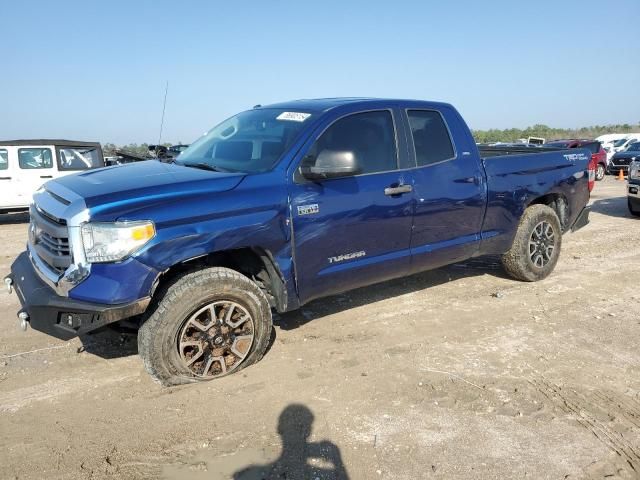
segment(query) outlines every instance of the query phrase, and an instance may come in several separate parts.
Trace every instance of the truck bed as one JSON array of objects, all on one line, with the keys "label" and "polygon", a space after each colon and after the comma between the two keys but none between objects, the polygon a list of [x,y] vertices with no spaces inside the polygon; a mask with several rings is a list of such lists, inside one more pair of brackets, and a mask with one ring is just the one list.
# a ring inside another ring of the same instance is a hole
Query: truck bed
[{"label": "truck bed", "polygon": [[479,146],[481,156],[487,179],[487,207],[483,227],[481,252],[485,254],[502,253],[507,250],[512,241],[520,218],[525,208],[536,199],[545,196],[551,196],[562,202],[565,215],[560,219],[566,231],[572,225],[589,199],[588,178],[588,165],[592,154],[586,149],[563,149],[539,147]]}]

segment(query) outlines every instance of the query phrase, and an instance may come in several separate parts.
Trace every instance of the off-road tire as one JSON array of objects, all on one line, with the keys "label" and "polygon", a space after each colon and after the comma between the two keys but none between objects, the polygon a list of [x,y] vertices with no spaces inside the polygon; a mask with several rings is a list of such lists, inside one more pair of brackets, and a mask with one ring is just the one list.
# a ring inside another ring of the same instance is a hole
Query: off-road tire
[{"label": "off-road tire", "polygon": [[[546,278],[553,270],[559,257],[562,240],[562,231],[559,219],[554,210],[547,206],[536,204],[527,208],[521,218],[510,250],[502,256],[503,265],[508,274],[517,280],[533,282]],[[529,242],[536,227],[541,222],[546,222],[552,227],[555,240],[555,246],[548,262],[542,267],[535,266],[529,254]]]},{"label": "off-road tire", "polygon": [[253,317],[253,341],[249,351],[243,361],[234,369],[233,373],[259,361],[263,356],[269,344],[272,327],[271,310],[267,299],[259,287],[247,277],[231,269],[214,267],[183,274],[159,289],[138,332],[138,351],[149,374],[160,383],[166,386],[202,381],[207,379],[195,376],[184,364],[180,357],[177,345],[178,335],[186,320],[199,308],[213,301],[226,300],[234,302],[242,306]]},{"label": "off-road tire", "polygon": [[604,165],[600,163],[598,163],[596,167],[595,178],[596,181],[600,181],[603,180],[606,174],[606,169]]},{"label": "off-road tire", "polygon": [[628,199],[628,209],[631,215],[638,217],[640,217],[640,210],[635,210],[632,205],[631,202],[632,201]]}]

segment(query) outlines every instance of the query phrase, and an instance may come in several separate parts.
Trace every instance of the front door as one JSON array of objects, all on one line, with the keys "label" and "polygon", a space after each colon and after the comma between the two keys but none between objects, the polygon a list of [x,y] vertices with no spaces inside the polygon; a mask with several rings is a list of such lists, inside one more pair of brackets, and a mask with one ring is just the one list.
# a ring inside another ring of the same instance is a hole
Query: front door
[{"label": "front door", "polygon": [[293,224],[294,253],[299,295],[302,302],[407,274],[410,264],[410,243],[413,202],[412,188],[405,182],[404,173],[398,170],[399,143],[394,125],[394,117],[390,109],[352,114],[337,120],[324,131],[304,155],[302,162],[310,166],[323,150],[353,153],[360,168],[359,175],[315,181],[305,180],[297,169],[290,187],[290,205]]},{"label": "front door", "polygon": [[29,205],[33,195],[44,183],[53,178],[57,170],[54,159],[54,153],[52,147],[32,146],[16,146],[17,154],[17,167],[16,171],[18,194],[21,200],[21,205]]}]

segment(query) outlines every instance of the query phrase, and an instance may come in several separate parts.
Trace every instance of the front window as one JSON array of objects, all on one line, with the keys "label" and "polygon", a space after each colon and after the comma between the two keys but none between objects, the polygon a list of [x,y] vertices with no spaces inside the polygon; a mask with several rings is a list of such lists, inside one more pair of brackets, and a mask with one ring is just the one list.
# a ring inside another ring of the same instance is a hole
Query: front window
[{"label": "front window", "polygon": [[627,141],[627,139],[621,139],[617,140],[613,143],[614,147],[620,147],[624,145]]},{"label": "front window", "polygon": [[395,170],[398,168],[394,125],[391,112],[386,110],[353,114],[340,119],[331,125],[316,141],[306,154],[303,161],[306,166],[314,166],[322,151],[343,152],[349,152],[355,156],[361,174],[365,174]]},{"label": "front window", "polygon": [[39,169],[52,168],[53,166],[51,149],[47,148],[20,148],[18,151],[18,161],[20,169]]},{"label": "front window", "polygon": [[0,170],[7,170],[8,168],[8,151],[5,149],[0,149]]},{"label": "front window", "polygon": [[101,157],[97,147],[62,147],[58,149],[59,161],[60,170],[84,170],[92,168],[96,168],[101,166]]},{"label": "front window", "polygon": [[181,153],[177,158],[176,163],[182,165],[231,172],[256,173],[264,172],[272,169],[281,157],[296,139],[304,124],[309,123],[311,113],[287,111],[283,109],[257,109],[240,113],[216,126]]},{"label": "front window", "polygon": [[627,149],[627,151],[640,151],[640,142],[633,142]]}]

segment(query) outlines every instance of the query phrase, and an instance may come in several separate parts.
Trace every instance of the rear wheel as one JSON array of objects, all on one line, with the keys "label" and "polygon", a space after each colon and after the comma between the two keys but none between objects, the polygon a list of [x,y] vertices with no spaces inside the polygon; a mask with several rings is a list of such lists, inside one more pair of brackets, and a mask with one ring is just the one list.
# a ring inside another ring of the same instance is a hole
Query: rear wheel
[{"label": "rear wheel", "polygon": [[640,218],[640,210],[635,210],[630,199],[628,199],[628,209],[631,214],[635,216],[639,216]]},{"label": "rear wheel", "polygon": [[600,163],[598,163],[596,169],[595,178],[598,182],[604,179],[606,170],[604,165]]},{"label": "rear wheel", "polygon": [[181,276],[157,294],[158,300],[138,332],[138,349],[147,371],[158,381],[164,385],[170,385],[209,380],[236,372],[261,359],[269,342],[272,325],[271,312],[267,299],[256,284],[240,273],[224,268],[208,268]]},{"label": "rear wheel", "polygon": [[559,256],[562,240],[562,231],[560,222],[554,210],[545,205],[533,205],[526,209],[521,219],[510,250],[501,258],[506,271],[516,279],[524,281],[537,281],[546,278],[554,269]]}]

